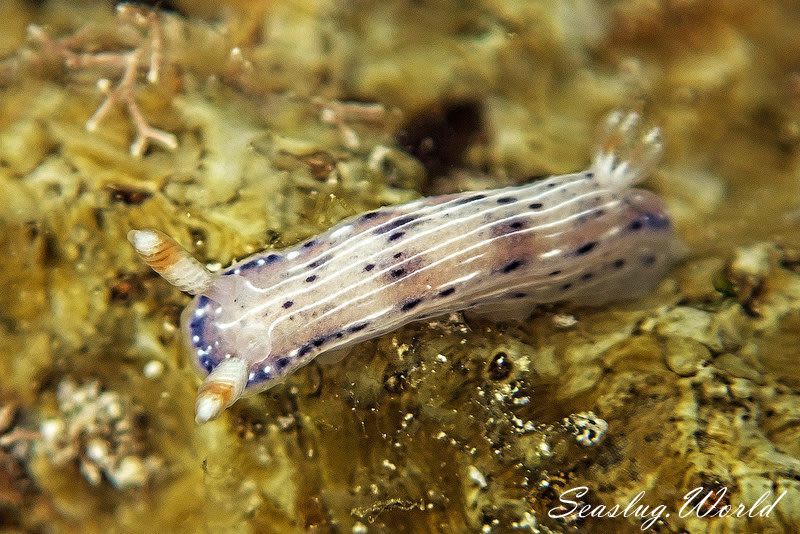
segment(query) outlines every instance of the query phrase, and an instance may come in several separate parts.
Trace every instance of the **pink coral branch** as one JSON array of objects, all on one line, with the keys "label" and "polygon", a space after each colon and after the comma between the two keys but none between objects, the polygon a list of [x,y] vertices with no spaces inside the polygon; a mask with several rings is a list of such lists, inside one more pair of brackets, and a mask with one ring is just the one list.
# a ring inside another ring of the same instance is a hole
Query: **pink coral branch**
[{"label": "pink coral branch", "polygon": [[348,148],[353,149],[358,148],[360,141],[356,132],[349,124],[355,122],[373,124],[380,124],[385,120],[387,113],[386,107],[378,103],[343,102],[336,100],[326,101],[320,98],[314,98],[313,103],[320,108],[320,120],[336,127],[343,141]]},{"label": "pink coral branch", "polygon": [[112,107],[118,103],[124,103],[127,108],[136,129],[137,135],[130,149],[131,154],[135,156],[141,156],[147,148],[150,140],[157,142],[170,149],[174,150],[177,146],[177,139],[173,134],[151,127],[147,122],[140,110],[135,100],[134,90],[141,56],[141,49],[136,49],[125,56],[126,67],[123,75],[117,86],[112,89],[108,87],[108,80],[101,80],[101,86],[106,90],[106,98],[87,122],[86,127],[88,131],[96,131],[99,124],[108,114]]},{"label": "pink coral branch", "polygon": [[149,47],[140,47],[128,52],[82,53],[73,50],[84,45],[87,40],[87,32],[85,28],[80,30],[71,36],[56,40],[51,37],[40,27],[32,25],[28,29],[30,37],[41,46],[44,56],[59,58],[67,69],[103,69],[121,73],[121,77],[115,88],[107,77],[100,79],[97,84],[105,94],[104,100],[86,123],[86,129],[91,132],[96,131],[99,125],[108,115],[113,107],[118,104],[124,104],[136,130],[136,136],[130,148],[131,155],[141,156],[146,150],[151,141],[158,143],[171,150],[177,148],[177,139],[173,134],[150,126],[135,100],[135,92],[144,48],[149,48],[149,62],[146,80],[150,83],[156,83],[160,76],[164,52],[164,43],[163,34],[156,11],[129,4],[120,4],[117,9],[118,15],[121,20],[147,29],[149,36]]},{"label": "pink coral branch", "polygon": [[130,21],[140,27],[146,26],[150,36],[150,58],[147,78],[149,83],[156,83],[159,78],[161,66],[163,59],[163,33],[156,11],[147,9],[131,4],[124,3],[117,6],[117,14],[124,20]]}]

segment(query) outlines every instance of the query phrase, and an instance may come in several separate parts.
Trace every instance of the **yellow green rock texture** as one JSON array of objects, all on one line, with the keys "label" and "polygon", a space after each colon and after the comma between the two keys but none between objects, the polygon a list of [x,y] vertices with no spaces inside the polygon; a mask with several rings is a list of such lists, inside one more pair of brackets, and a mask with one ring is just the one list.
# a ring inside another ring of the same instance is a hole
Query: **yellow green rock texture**
[{"label": "yellow green rock texture", "polygon": [[[651,528],[667,532],[800,531],[800,85],[800,9],[790,2],[443,0],[419,1],[175,1],[157,15],[164,47],[162,71],[154,84],[138,71],[135,100],[148,124],[176,136],[175,150],[154,143],[139,157],[129,151],[137,133],[126,107],[116,105],[92,133],[84,125],[104,99],[100,88],[118,84],[119,73],[70,65],[38,33],[84,54],[126,53],[148,44],[144,26],[120,20],[109,2],[5,1],[0,4],[0,421],[0,529],[65,532],[376,532],[639,531],[639,518],[549,518],[562,490],[587,485],[586,504],[614,506],[645,490],[644,503],[673,511]],[[594,309],[557,306],[540,309],[524,324],[498,323],[458,314],[411,326],[358,346],[342,360],[312,364],[277,388],[237,403],[218,421],[195,427],[192,408],[198,379],[183,348],[176,320],[188,300],[140,263],[124,238],[130,228],[154,227],[172,236],[213,269],[259,250],[292,244],[360,211],[436,193],[514,184],[585,167],[597,121],[611,109],[633,107],[663,127],[667,148],[663,163],[645,185],[663,196],[691,253],[648,298]],[[727,487],[729,504],[752,503],[762,492],[784,496],[768,519],[677,517],[683,494],[700,485],[715,491]],[[385,107],[379,117],[370,117],[371,103]]]}]

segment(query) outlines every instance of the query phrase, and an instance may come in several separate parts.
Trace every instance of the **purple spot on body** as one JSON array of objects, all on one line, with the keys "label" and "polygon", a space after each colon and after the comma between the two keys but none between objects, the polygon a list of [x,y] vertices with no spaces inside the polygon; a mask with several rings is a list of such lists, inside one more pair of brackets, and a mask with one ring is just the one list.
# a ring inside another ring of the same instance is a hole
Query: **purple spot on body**
[{"label": "purple spot on body", "polygon": [[540,202],[535,202],[530,204],[529,203],[529,208],[535,210],[542,208],[543,204]]},{"label": "purple spot on body", "polygon": [[663,230],[669,228],[671,224],[669,217],[662,213],[648,212],[639,216],[635,221],[631,222],[629,228],[633,229],[633,226],[638,222],[637,229],[645,227],[652,230]]},{"label": "purple spot on body", "polygon": [[282,307],[285,309],[287,309],[293,306],[294,303],[291,301],[287,301],[283,303]]},{"label": "purple spot on body", "polygon": [[444,297],[450,295],[455,292],[455,288],[451,287],[440,291],[439,294],[440,296]]},{"label": "purple spot on body", "polygon": [[302,245],[303,248],[310,248],[317,244],[316,240],[310,240]]},{"label": "purple spot on body", "polygon": [[239,270],[242,271],[248,270],[253,268],[257,266],[258,260],[252,260],[238,267]]},{"label": "purple spot on body", "polygon": [[263,369],[265,368],[261,368],[255,372],[253,378],[250,383],[262,382],[268,379],[272,376],[270,372]]},{"label": "purple spot on body", "polygon": [[375,268],[375,264],[367,264],[364,268],[365,271],[370,271]]},{"label": "purple spot on body", "polygon": [[353,333],[358,332],[364,329],[368,326],[368,323],[360,323],[349,328],[349,332]]},{"label": "purple spot on body", "polygon": [[501,197],[496,200],[497,204],[506,204],[514,202],[517,200],[516,197],[505,196],[507,197]]},{"label": "purple spot on body", "polygon": [[310,275],[312,276],[308,276],[305,280],[306,282],[310,283],[316,280],[317,278],[317,276],[315,275]]},{"label": "purple spot on body", "polygon": [[476,194],[456,201],[456,205],[460,205],[472,202],[486,198],[486,194]]},{"label": "purple spot on body", "polygon": [[503,267],[500,271],[506,274],[512,272],[520,267],[525,263],[521,260],[517,259],[510,262]]},{"label": "purple spot on body", "polygon": [[402,237],[405,235],[405,232],[395,232],[388,237],[388,241],[393,241]]},{"label": "purple spot on body", "polygon": [[277,368],[282,369],[288,366],[291,361],[291,359],[287,357],[280,357],[276,362]]},{"label": "purple spot on body", "polygon": [[405,274],[406,270],[403,268],[397,268],[399,269],[394,269],[390,271],[391,276],[396,278],[401,276]]},{"label": "purple spot on body", "polygon": [[408,311],[414,308],[421,303],[422,299],[420,298],[415,298],[417,299],[412,299],[405,302],[401,305],[401,311]]},{"label": "purple spot on body", "polygon": [[379,235],[387,233],[400,227],[408,224],[412,222],[416,219],[416,216],[404,216],[393,220],[388,221],[374,230],[375,234]]},{"label": "purple spot on body", "polygon": [[581,255],[585,254],[589,252],[595,248],[597,244],[597,242],[593,241],[585,244],[579,247],[576,251],[576,255]]},{"label": "purple spot on body", "polygon": [[307,268],[313,268],[311,269],[318,267],[322,265],[331,259],[331,255],[327,255],[312,262],[308,264]]}]

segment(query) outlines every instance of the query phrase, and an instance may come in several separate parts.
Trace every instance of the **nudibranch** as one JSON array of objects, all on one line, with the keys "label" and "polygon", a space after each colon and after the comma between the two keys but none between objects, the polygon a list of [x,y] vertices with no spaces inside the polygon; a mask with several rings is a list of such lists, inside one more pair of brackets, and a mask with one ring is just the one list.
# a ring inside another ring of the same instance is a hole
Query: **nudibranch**
[{"label": "nudibranch", "polygon": [[662,201],[653,193],[630,187],[647,176],[663,151],[659,129],[641,131],[639,114],[614,112],[607,119],[589,171],[556,176],[525,185],[431,197],[371,211],[346,220],[323,233],[288,249],[257,253],[214,275],[170,237],[154,230],[132,230],[128,237],[136,250],[152,268],[173,285],[195,297],[182,316],[182,330],[199,367],[206,376],[196,400],[196,419],[199,424],[215,417],[243,395],[267,389],[321,353],[345,347],[382,334],[410,322],[468,308],[495,318],[526,318],[536,304],[562,301],[592,305],[641,294],[651,289],[678,257],[681,246]]}]

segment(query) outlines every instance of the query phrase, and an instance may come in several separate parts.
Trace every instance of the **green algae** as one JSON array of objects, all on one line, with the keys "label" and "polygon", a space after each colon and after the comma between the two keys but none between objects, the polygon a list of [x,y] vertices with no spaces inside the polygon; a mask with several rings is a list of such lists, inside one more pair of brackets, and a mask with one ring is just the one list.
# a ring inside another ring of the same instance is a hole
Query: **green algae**
[{"label": "green algae", "polygon": [[[641,519],[549,518],[562,490],[586,485],[589,504],[623,504],[644,490],[646,503],[678,510],[683,494],[699,485],[728,489],[730,502],[754,502],[762,492],[788,492],[768,519],[664,517],[655,528],[670,531],[790,531],[800,526],[798,319],[798,74],[794,69],[800,13],[782,2],[517,2],[343,3],[296,1],[242,3],[175,2],[184,14],[160,13],[166,53],[159,82],[137,84],[136,101],[149,124],[178,137],[174,151],[154,144],[139,158],[129,153],[137,131],[120,105],[90,134],[84,126],[102,100],[96,81],[109,73],[71,68],[25,33],[32,22],[59,39],[91,22],[81,53],[118,52],[147,45],[145,33],[120,21],[103,2],[3,3],[0,74],[0,311],[0,403],[8,417],[0,417],[0,524],[5,530],[235,532],[346,531],[636,531]],[[457,314],[410,326],[359,345],[338,361],[313,363],[269,392],[240,401],[219,420],[197,428],[192,415],[197,378],[177,330],[178,315],[189,299],[150,274],[124,238],[131,227],[158,227],[214,269],[261,249],[294,244],[355,213],[428,194],[518,183],[585,166],[597,118],[617,107],[643,106],[665,130],[666,161],[646,185],[664,196],[691,254],[649,297],[599,308],[545,307],[520,325]],[[386,109],[377,121],[368,111],[370,101]],[[324,109],[337,110],[347,119],[324,120]]]}]

